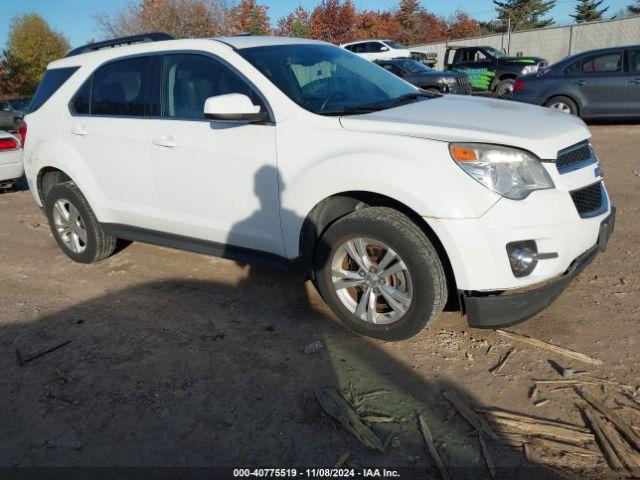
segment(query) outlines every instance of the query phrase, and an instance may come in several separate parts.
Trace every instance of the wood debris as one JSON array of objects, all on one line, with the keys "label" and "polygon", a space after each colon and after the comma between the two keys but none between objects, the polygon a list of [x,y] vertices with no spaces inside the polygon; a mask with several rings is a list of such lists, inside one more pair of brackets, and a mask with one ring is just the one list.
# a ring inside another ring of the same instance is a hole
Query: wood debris
[{"label": "wood debris", "polygon": [[583,399],[598,411],[620,431],[628,442],[640,452],[640,436],[630,427],[628,423],[621,419],[617,413],[612,410],[602,402],[597,399],[587,392],[583,390],[578,392]]},{"label": "wood debris", "polygon": [[594,442],[594,436],[588,428],[556,421],[527,416],[498,410],[483,410],[486,416],[499,428],[501,432],[510,433],[517,433],[559,441],[570,444],[582,446]]},{"label": "wood debris", "polygon": [[340,457],[336,463],[334,467],[334,468],[339,469],[343,467],[350,458],[351,456],[351,452],[349,451],[347,452],[346,452],[342,455]]},{"label": "wood debris", "polygon": [[490,472],[492,478],[496,479],[496,472],[495,465],[492,458],[487,446],[484,440],[481,432],[478,432],[478,436],[483,454],[488,468]]},{"label": "wood debris", "polygon": [[383,451],[383,446],[377,435],[367,426],[362,421],[357,413],[353,410],[342,396],[334,389],[325,389],[315,393],[320,404],[325,412],[340,423],[345,429],[359,440],[364,445],[374,450]]},{"label": "wood debris", "polygon": [[457,411],[464,418],[480,433],[484,433],[493,439],[497,438],[496,434],[488,423],[464,402],[453,392],[443,392],[442,394],[446,400],[448,400]]},{"label": "wood debris", "polygon": [[434,443],[432,435],[426,422],[422,415],[418,414],[418,420],[421,432],[430,454],[436,464],[437,467],[443,480],[450,480],[451,478],[444,463],[441,458]]},{"label": "wood debris", "polygon": [[522,342],[540,348],[586,363],[594,365],[602,365],[602,361],[572,350],[545,342],[525,335],[509,332],[502,330],[495,330],[498,334],[509,339]]},{"label": "wood debris", "polygon": [[535,401],[533,404],[534,407],[540,407],[545,405],[549,403],[551,401],[548,399],[542,399]]},{"label": "wood debris", "polygon": [[602,452],[607,460],[610,467],[617,472],[626,472],[626,469],[612,444],[609,436],[605,432],[605,424],[601,417],[590,407],[586,407],[584,412],[591,424],[597,438]]},{"label": "wood debris", "polygon": [[511,357],[516,351],[515,347],[510,350],[502,357],[501,358],[496,366],[491,369],[490,372],[494,375],[498,375],[503,368]]}]

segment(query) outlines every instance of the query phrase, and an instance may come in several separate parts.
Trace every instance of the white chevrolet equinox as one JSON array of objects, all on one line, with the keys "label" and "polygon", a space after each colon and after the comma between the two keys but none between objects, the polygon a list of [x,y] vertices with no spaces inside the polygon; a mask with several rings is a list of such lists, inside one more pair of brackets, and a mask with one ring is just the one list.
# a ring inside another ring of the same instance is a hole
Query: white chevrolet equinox
[{"label": "white chevrolet equinox", "polygon": [[345,50],[319,41],[246,36],[174,41],[165,34],[150,34],[87,45],[50,64],[26,118],[28,130],[24,153],[26,175],[36,203],[44,209],[59,247],[75,262],[96,262],[113,254],[117,239],[140,241],[234,259],[292,268],[310,278],[337,317],[357,332],[383,340],[408,339],[429,324],[447,307],[465,313],[472,327],[496,328],[526,320],[551,304],[582,269],[604,248],[613,229],[615,214],[602,181],[600,167],[583,121],[548,109],[493,99],[426,94],[380,67]]}]

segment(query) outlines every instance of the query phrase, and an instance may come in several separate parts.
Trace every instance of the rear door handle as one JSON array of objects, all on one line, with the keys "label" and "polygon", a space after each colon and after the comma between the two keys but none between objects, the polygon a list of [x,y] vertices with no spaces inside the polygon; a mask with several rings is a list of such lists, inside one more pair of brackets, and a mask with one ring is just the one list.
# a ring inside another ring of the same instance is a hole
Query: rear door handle
[{"label": "rear door handle", "polygon": [[582,80],[579,80],[573,83],[577,84],[575,85],[582,86],[586,85],[586,81]]},{"label": "rear door handle", "polygon": [[631,80],[630,79],[630,83],[638,85],[640,85],[640,78],[635,79]]},{"label": "rear door handle", "polygon": [[179,143],[169,136],[165,136],[167,137],[155,138],[152,140],[153,144],[157,146],[169,148],[175,148],[179,146]]},{"label": "rear door handle", "polygon": [[83,126],[77,126],[71,130],[71,133],[74,135],[83,137],[89,134],[89,131]]}]

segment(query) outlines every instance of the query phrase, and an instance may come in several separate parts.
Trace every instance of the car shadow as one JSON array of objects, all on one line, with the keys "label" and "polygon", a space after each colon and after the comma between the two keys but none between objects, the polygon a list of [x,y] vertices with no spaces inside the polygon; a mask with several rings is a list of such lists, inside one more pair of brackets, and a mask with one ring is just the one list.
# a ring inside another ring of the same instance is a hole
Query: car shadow
[{"label": "car shadow", "polygon": [[[474,430],[460,416],[453,416],[441,392],[454,390],[471,405],[478,402],[454,380],[436,376],[426,381],[386,351],[383,343],[356,336],[335,322],[309,294],[295,276],[255,268],[242,286],[169,279],[115,291],[55,313],[4,325],[0,331],[0,360],[5,385],[0,400],[0,433],[5,441],[0,452],[0,466],[43,467],[141,466],[194,467],[331,467],[344,452],[351,452],[350,466],[371,468],[402,467],[402,478],[423,478],[427,474],[438,476],[416,424],[416,412],[422,413],[428,421],[440,451],[455,478],[489,478]],[[373,426],[380,439],[395,438],[385,454],[366,448],[322,412],[314,393],[325,388],[337,388],[346,396],[378,391],[379,395],[364,403],[366,409],[393,418],[393,422]],[[553,472],[530,464],[524,467],[521,450],[492,441],[490,447],[505,478],[561,478]],[[23,357],[70,340],[69,344],[22,367],[16,361],[16,348]],[[317,353],[305,354],[302,347],[317,339],[325,346]]]}]

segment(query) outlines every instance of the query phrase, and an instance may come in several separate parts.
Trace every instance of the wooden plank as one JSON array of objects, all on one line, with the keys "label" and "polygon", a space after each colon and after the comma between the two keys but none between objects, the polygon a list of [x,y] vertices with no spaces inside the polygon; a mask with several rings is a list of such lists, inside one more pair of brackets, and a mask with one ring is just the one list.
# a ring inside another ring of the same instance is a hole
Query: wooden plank
[{"label": "wooden plank", "polygon": [[478,432],[478,435],[482,451],[488,468],[492,478],[496,479],[496,472],[495,465],[492,458],[487,446],[484,440],[481,432]]},{"label": "wooden plank", "polygon": [[432,435],[426,422],[422,415],[418,414],[418,419],[421,432],[430,454],[434,460],[438,469],[443,480],[451,480],[451,478],[444,463],[441,458],[438,452],[434,443]]},{"label": "wooden plank", "polygon": [[640,452],[640,436],[631,428],[627,422],[623,421],[621,417],[603,403],[584,390],[578,392],[580,396],[603,415],[616,426],[618,430],[622,433],[626,440]]},{"label": "wooden plank", "polygon": [[591,433],[591,430],[587,427],[559,421],[536,417],[498,409],[477,409],[477,411],[493,417],[505,418],[524,422],[556,426],[582,433]]},{"label": "wooden plank", "polygon": [[578,446],[552,440],[541,438],[534,438],[530,437],[525,441],[529,444],[563,452],[568,452],[580,455],[591,456],[601,456],[601,452]]},{"label": "wooden plank", "polygon": [[595,412],[591,407],[585,407],[584,412],[592,426],[598,441],[598,443],[604,456],[612,469],[617,472],[626,472],[626,469],[618,455],[609,440],[602,427],[603,421]]},{"label": "wooden plank", "polygon": [[495,330],[498,334],[509,339],[522,342],[530,345],[550,351],[563,356],[594,365],[602,365],[602,361],[572,350],[545,342],[525,335],[509,332],[502,330]]},{"label": "wooden plank", "polygon": [[496,424],[500,430],[506,433],[520,433],[530,435],[539,436],[572,444],[583,445],[594,441],[594,436],[590,433],[584,433],[570,428],[566,428],[561,424],[546,423],[542,422],[537,423],[515,419],[496,416],[490,419]]},{"label": "wooden plank", "polygon": [[478,415],[464,402],[454,393],[450,392],[443,392],[442,394],[446,400],[447,399],[463,418],[465,418],[478,432],[485,433],[493,439],[497,438],[496,434],[488,423],[483,418]]},{"label": "wooden plank", "polygon": [[351,408],[343,397],[334,389],[327,389],[316,392],[316,396],[320,404],[325,412],[340,423],[345,429],[359,440],[364,445],[368,447],[383,452],[383,447],[381,441],[373,431],[362,422],[360,418]]},{"label": "wooden plank", "polygon": [[346,452],[342,455],[340,457],[336,463],[334,467],[334,468],[339,469],[343,467],[349,459],[351,456],[351,452],[349,451],[347,452]]}]

